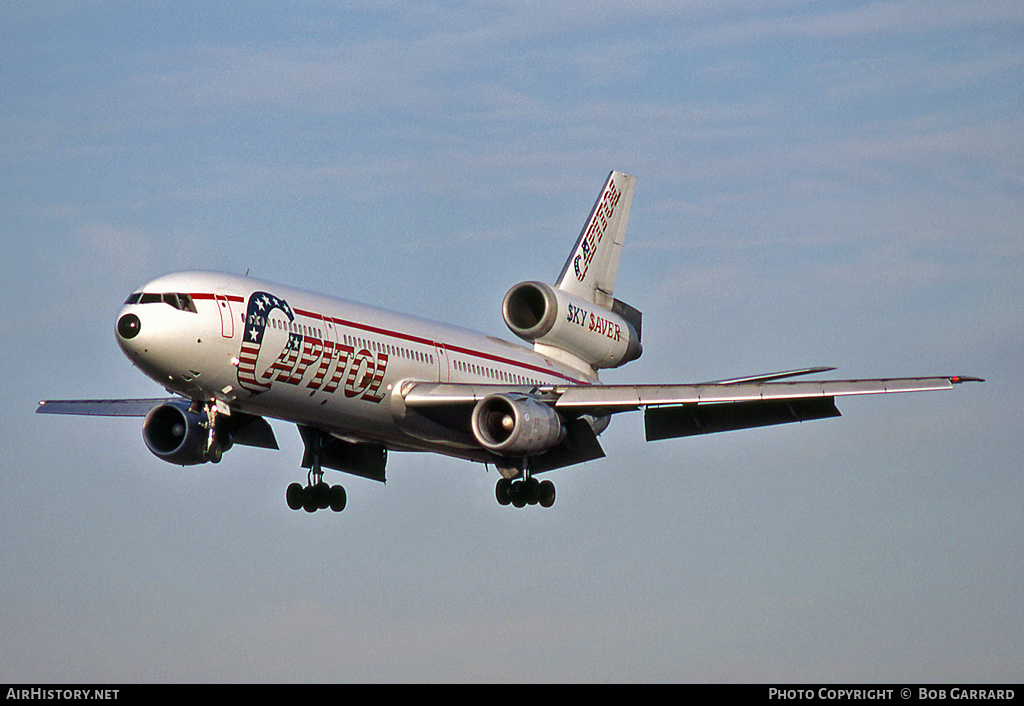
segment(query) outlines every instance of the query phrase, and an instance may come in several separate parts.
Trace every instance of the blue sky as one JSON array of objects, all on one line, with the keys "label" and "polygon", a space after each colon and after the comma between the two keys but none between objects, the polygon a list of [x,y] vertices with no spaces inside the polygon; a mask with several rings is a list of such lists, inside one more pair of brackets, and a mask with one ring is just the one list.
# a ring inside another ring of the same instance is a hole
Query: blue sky
[{"label": "blue sky", "polygon": [[[1024,632],[1021,459],[1024,232],[1024,8],[1009,2],[547,2],[385,3],[67,2],[8,3],[0,11],[0,271],[8,293],[3,302],[0,510],[0,676],[9,681],[1019,681]],[[510,337],[500,318],[500,298],[518,280],[554,280],[609,169],[639,177],[615,295],[644,311],[644,357],[603,377],[609,381],[699,381],[809,365],[836,365],[840,377],[965,373],[989,379],[951,392],[845,400],[842,419],[645,445],[640,415],[623,415],[602,436],[608,458],[551,474],[560,494],[552,510],[499,508],[493,499],[494,474],[472,463],[393,453],[386,487],[352,477],[344,515],[292,513],[283,502],[286,483],[302,478],[299,434],[276,422],[281,452],[234,448],[219,466],[179,469],[148,454],[137,421],[43,417],[32,413],[40,398],[154,396],[160,390],[131,367],[113,341],[114,316],[128,292],[168,270],[204,268],[251,274]]]}]

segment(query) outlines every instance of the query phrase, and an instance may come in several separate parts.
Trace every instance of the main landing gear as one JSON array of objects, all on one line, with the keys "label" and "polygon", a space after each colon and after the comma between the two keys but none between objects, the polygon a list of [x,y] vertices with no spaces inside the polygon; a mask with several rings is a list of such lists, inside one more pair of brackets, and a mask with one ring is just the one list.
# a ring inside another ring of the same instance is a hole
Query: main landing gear
[{"label": "main landing gear", "polygon": [[514,480],[502,477],[496,484],[496,498],[499,504],[505,506],[511,504],[517,508],[521,508],[527,505],[540,505],[546,508],[551,507],[555,500],[555,488],[553,483],[548,480],[540,482],[531,476],[527,476],[522,479]]},{"label": "main landing gear", "polygon": [[325,441],[318,436],[311,446],[312,458],[312,464],[307,477],[307,484],[304,488],[300,483],[293,483],[288,486],[286,492],[286,500],[289,507],[293,510],[303,509],[309,513],[328,508],[335,512],[340,512],[345,509],[347,502],[347,493],[342,485],[329,485],[323,481],[323,473],[320,457]]},{"label": "main landing gear", "polygon": [[328,508],[335,512],[340,512],[345,509],[347,502],[347,493],[342,485],[329,485],[322,482],[322,471],[317,480],[310,479],[305,487],[298,483],[293,483],[288,486],[286,493],[287,504],[293,510],[303,509],[309,513]]}]

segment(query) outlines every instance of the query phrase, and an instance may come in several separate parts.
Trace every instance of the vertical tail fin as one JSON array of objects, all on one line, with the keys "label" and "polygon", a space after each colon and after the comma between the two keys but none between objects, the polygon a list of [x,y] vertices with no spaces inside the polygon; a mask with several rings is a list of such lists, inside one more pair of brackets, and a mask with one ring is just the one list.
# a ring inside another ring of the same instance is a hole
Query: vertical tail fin
[{"label": "vertical tail fin", "polygon": [[577,369],[596,381],[598,368],[618,367],[637,358],[642,354],[641,335],[642,315],[640,311],[614,297],[613,292],[636,178],[613,170],[602,189],[554,287],[541,282],[527,281],[515,285],[507,292],[502,305],[503,317],[509,328],[519,337],[533,343],[536,351]]},{"label": "vertical tail fin", "polygon": [[556,283],[557,288],[612,311],[615,302],[613,293],[636,177],[612,170],[603,188]]}]

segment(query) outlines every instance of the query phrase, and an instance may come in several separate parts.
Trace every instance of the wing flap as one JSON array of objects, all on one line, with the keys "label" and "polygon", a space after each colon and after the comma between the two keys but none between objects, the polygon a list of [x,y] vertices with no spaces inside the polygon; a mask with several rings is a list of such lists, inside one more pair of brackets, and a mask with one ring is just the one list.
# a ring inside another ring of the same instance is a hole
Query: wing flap
[{"label": "wing flap", "polygon": [[577,419],[567,423],[566,438],[559,444],[547,452],[533,459],[531,465],[531,470],[536,473],[552,470],[604,457],[604,452],[590,423],[584,419]]},{"label": "wing flap", "polygon": [[794,399],[694,405],[652,406],[645,409],[645,424],[646,440],[651,441],[798,422],[842,416],[832,397],[817,398],[798,398]]}]

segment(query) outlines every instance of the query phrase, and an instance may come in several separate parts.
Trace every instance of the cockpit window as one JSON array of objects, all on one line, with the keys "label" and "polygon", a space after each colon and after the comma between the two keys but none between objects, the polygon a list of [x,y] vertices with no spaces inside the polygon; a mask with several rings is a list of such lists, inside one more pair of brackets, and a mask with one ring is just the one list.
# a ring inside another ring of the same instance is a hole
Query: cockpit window
[{"label": "cockpit window", "polygon": [[169,304],[177,309],[193,313],[198,313],[190,295],[185,293],[170,293],[163,295],[165,303]]},{"label": "cockpit window", "polygon": [[170,305],[176,309],[192,313],[198,313],[191,296],[186,293],[161,293],[137,292],[130,295],[125,302],[126,305],[133,304],[165,303]]}]

